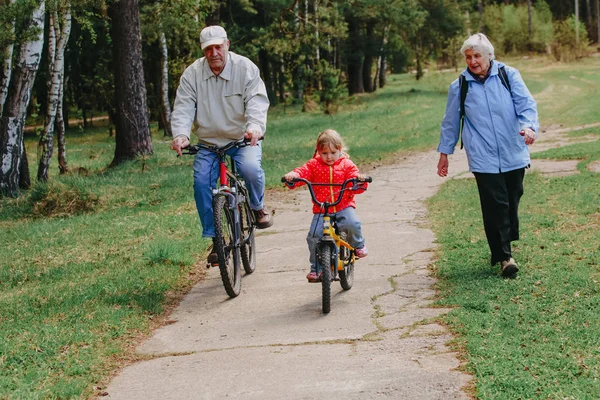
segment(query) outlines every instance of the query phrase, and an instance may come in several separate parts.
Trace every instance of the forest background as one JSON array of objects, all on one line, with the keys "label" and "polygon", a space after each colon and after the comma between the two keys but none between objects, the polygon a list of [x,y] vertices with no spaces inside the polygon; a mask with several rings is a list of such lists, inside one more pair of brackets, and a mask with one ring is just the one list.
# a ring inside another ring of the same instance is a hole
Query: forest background
[{"label": "forest background", "polygon": [[458,68],[462,63],[458,56],[459,46],[468,34],[480,31],[489,35],[499,55],[545,53],[565,62],[584,56],[600,31],[598,0],[387,0],[324,1],[320,0],[178,0],[174,1],[34,0],[1,0],[0,5],[0,50],[2,54],[2,74],[0,82],[0,115],[0,194],[13,197],[31,185],[30,168],[23,143],[26,123],[43,125],[34,132],[38,137],[36,181],[48,181],[50,160],[57,152],[60,175],[69,172],[65,132],[71,117],[82,119],[82,128],[90,127],[94,116],[108,116],[110,134],[115,135],[116,147],[111,165],[153,153],[149,121],[157,121],[166,136],[170,135],[170,113],[179,77],[187,65],[200,56],[198,36],[203,25],[220,24],[227,29],[233,51],[251,58],[260,68],[272,106],[302,104],[303,111],[321,110],[333,114],[344,98],[384,87],[389,73],[413,72],[417,80],[429,69]]}]

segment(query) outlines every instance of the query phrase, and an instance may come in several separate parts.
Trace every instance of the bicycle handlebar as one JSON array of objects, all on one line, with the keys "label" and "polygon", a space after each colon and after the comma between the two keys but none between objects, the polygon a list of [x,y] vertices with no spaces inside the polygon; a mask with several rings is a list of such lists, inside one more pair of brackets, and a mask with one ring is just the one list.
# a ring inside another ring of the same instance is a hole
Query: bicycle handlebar
[{"label": "bicycle handlebar", "polygon": [[[306,184],[308,188],[314,203],[320,207],[334,207],[342,201],[343,193],[347,190],[356,190],[360,189],[358,185],[364,182],[372,183],[372,178],[368,176],[363,179],[356,177],[347,179],[342,183],[314,183],[302,178],[294,178],[289,181],[284,177],[280,178],[282,182],[291,188],[296,182],[302,182]],[[339,191],[337,199],[333,202],[319,202],[316,198],[316,196],[312,186],[333,186],[343,188]],[[346,187],[349,183],[353,183],[351,187]]]},{"label": "bicycle handlebar", "polygon": [[[199,143],[196,145],[189,145],[186,147],[182,148],[182,150],[188,150],[186,151],[182,151],[182,155],[194,155],[198,153],[202,149],[208,150],[215,153],[220,154],[224,154],[228,150],[235,147],[245,147],[249,146],[252,139],[244,138],[237,141],[230,142],[224,146],[204,145],[206,144]],[[262,141],[265,137],[261,137],[258,141]]]}]

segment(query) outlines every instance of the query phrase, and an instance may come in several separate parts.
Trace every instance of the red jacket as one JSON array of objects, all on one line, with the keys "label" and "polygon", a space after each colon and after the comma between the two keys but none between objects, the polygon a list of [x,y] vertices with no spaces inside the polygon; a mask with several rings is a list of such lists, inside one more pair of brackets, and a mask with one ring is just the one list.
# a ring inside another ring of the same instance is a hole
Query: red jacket
[{"label": "red jacket", "polygon": [[[301,177],[313,183],[334,183],[341,184],[347,179],[355,177],[359,175],[359,171],[356,165],[344,154],[331,166],[324,163],[318,153],[304,165],[293,170]],[[317,199],[321,202],[327,201],[332,202],[336,200],[341,186],[314,186],[313,189]],[[360,185],[360,189],[355,191],[349,190],[345,191],[341,201],[332,211],[338,212],[348,207],[357,208],[354,199],[355,194],[364,192],[367,188],[368,184],[365,182]],[[313,214],[323,213],[321,209],[313,203]],[[304,185],[304,182],[298,182],[292,188],[298,187]]]}]

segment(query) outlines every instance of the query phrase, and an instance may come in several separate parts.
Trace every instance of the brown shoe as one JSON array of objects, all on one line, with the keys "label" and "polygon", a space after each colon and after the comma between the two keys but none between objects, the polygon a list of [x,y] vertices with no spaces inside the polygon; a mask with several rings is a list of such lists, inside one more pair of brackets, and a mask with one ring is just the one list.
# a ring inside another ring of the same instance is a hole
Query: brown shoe
[{"label": "brown shoe", "polygon": [[259,229],[265,229],[271,227],[273,224],[273,219],[271,214],[269,210],[268,210],[266,206],[265,206],[260,210],[253,210],[256,222],[256,227]]},{"label": "brown shoe", "polygon": [[511,277],[515,275],[519,270],[517,265],[513,258],[509,258],[511,259],[502,262],[501,265],[501,272],[502,276],[507,277]]},{"label": "brown shoe", "polygon": [[207,263],[213,265],[218,265],[218,257],[217,253],[213,251],[213,252],[210,253],[207,258]]}]

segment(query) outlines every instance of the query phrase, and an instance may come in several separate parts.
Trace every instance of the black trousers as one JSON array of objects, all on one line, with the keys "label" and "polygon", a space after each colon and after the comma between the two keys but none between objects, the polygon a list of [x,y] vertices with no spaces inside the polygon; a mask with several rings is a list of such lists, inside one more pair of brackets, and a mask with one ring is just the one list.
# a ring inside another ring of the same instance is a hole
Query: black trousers
[{"label": "black trousers", "polygon": [[502,173],[474,173],[478,187],[485,231],[491,254],[491,265],[507,260],[512,257],[511,242],[519,239],[519,231],[518,208],[520,200],[523,194],[523,183],[525,168]]}]

